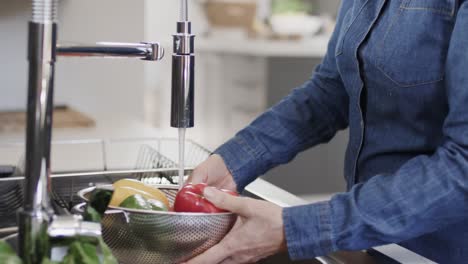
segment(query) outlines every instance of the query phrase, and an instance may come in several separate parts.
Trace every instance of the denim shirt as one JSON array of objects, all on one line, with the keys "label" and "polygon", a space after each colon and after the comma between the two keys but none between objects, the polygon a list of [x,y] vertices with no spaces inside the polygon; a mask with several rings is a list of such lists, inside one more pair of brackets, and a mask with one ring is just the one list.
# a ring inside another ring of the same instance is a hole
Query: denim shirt
[{"label": "denim shirt", "polygon": [[[328,52],[309,80],[215,151],[223,157],[240,190],[257,177],[275,166],[291,161],[297,153],[331,139],[338,130],[349,128],[349,141],[346,153],[344,174],[349,191],[334,196],[330,201],[282,209],[289,255],[295,260],[324,255],[336,250],[359,250],[390,243],[397,243],[439,263],[467,263],[468,257],[468,0],[342,0],[336,28],[329,43]],[[318,177],[320,172],[309,172],[311,177]]]}]

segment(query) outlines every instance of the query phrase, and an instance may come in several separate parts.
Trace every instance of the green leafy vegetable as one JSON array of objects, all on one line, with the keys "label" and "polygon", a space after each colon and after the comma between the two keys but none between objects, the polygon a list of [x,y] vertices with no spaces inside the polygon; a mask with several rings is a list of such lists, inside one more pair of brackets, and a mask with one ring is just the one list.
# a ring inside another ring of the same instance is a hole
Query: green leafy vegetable
[{"label": "green leafy vegetable", "polygon": [[100,222],[102,218],[102,215],[97,212],[93,207],[89,206],[87,206],[83,214],[83,219],[86,221],[96,222]]},{"label": "green leafy vegetable", "polygon": [[89,264],[100,263],[99,258],[97,254],[96,246],[97,245],[77,240],[72,243],[69,246],[68,254],[64,258],[62,262],[64,264]]},{"label": "green leafy vegetable", "polygon": [[10,245],[6,242],[2,240],[0,240],[0,254],[16,254],[15,252]]},{"label": "green leafy vegetable", "polygon": [[89,202],[88,206],[86,206],[83,216],[84,221],[100,222],[111,200],[113,194],[113,190],[102,189],[96,188],[92,193]]},{"label": "green leafy vegetable", "polygon": [[[73,238],[68,238],[52,241],[52,246],[64,246],[68,247],[68,252],[62,261],[52,261],[48,258],[44,258],[41,263],[42,264],[118,264],[110,249],[103,240],[102,237],[98,238],[82,237],[75,237]],[[114,191],[101,189],[96,189],[92,194],[89,205],[87,206],[83,215],[83,219],[86,221],[100,222],[106,210]],[[0,240],[0,264],[23,264],[23,262],[16,254],[9,244]],[[41,245],[49,245],[49,237],[45,231],[38,239]]]},{"label": "green leafy vegetable", "polygon": [[[96,264],[100,263],[105,264],[118,264],[109,247],[105,243],[102,238],[77,237],[73,239],[65,239],[57,244],[69,247],[67,254],[62,261],[52,261],[48,258],[44,258],[41,264]],[[0,240],[0,264],[23,264],[23,262],[16,254],[9,244]],[[101,259],[99,256],[101,253]]]},{"label": "green leafy vegetable", "polygon": [[76,237],[71,239],[67,238],[56,241],[54,241],[54,245],[58,245],[68,247],[68,251],[66,255],[61,262],[53,262],[49,260],[45,260],[40,264],[95,264],[99,263],[104,264],[118,264],[117,260],[116,260],[111,251],[105,243],[102,238],[84,237]]},{"label": "green leafy vegetable", "polygon": [[45,258],[42,262],[41,264],[62,264],[59,262],[53,261],[49,260],[51,259]]},{"label": "green leafy vegetable", "polygon": [[44,222],[40,225],[40,230],[36,238],[35,237],[36,243],[36,256],[37,260],[34,260],[34,262],[43,260],[43,258],[48,256],[50,248],[51,248],[50,238],[48,235],[48,225]]},{"label": "green leafy vegetable", "polygon": [[101,237],[98,242],[103,256],[102,264],[118,264],[118,262],[116,258],[113,255],[110,249],[107,245]]},{"label": "green leafy vegetable", "polygon": [[105,212],[111,200],[113,194],[113,190],[102,189],[96,188],[92,193],[90,198],[89,205],[95,209],[99,214],[103,215]]},{"label": "green leafy vegetable", "polygon": [[15,252],[11,247],[9,244],[4,241],[0,241],[0,263],[5,264],[22,264],[22,263],[21,259],[17,256]]},{"label": "green leafy vegetable", "polygon": [[5,264],[21,264],[23,263],[21,259],[15,254],[0,254],[0,263]]}]

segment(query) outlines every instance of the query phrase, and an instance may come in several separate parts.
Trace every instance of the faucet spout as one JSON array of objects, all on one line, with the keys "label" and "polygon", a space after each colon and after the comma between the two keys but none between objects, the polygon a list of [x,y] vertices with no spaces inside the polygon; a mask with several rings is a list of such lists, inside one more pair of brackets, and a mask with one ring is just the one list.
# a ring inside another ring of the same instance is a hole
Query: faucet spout
[{"label": "faucet spout", "polygon": [[[171,109],[171,126],[177,128],[189,128],[194,126],[194,100],[195,78],[195,64],[194,43],[195,35],[192,34],[191,29],[191,22],[187,21],[179,21],[177,24],[177,33],[173,36],[174,38],[172,62],[172,86]],[[181,5],[182,9],[186,8],[186,5]]]}]

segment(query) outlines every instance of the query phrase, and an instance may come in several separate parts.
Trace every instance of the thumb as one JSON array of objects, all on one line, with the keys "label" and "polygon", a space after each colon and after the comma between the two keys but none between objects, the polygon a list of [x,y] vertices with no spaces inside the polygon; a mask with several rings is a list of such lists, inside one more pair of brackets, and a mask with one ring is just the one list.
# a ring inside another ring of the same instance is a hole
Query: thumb
[{"label": "thumb", "polygon": [[248,216],[248,206],[245,198],[234,196],[230,194],[224,192],[212,187],[206,187],[204,190],[204,197],[209,201],[219,208],[230,211],[239,215],[244,216]]},{"label": "thumb", "polygon": [[191,183],[196,184],[204,182],[204,183],[208,181],[208,176],[205,170],[202,170],[204,169],[196,167],[186,181],[185,184]]}]

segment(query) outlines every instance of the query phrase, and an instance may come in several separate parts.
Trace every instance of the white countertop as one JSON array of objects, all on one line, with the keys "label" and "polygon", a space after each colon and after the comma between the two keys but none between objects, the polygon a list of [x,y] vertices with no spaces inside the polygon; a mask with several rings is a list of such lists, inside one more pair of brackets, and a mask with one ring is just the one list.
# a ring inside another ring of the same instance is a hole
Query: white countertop
[{"label": "white countertop", "polygon": [[[95,121],[96,125],[94,127],[84,128],[68,128],[54,129],[52,135],[54,140],[86,139],[100,139],[126,137],[124,138],[133,137],[157,137],[162,135],[167,136],[170,132],[169,127],[166,132],[146,124],[141,120],[128,116],[107,114],[109,115],[91,116]],[[17,131],[19,132],[4,133],[0,133],[0,142],[23,141],[25,140],[25,131]],[[174,128],[174,135],[177,135]]]},{"label": "white countertop", "polygon": [[[109,165],[117,168],[130,167],[135,165],[136,150],[130,149],[121,143],[118,154],[108,153],[113,156],[107,160],[113,160],[112,164],[104,164],[101,148],[102,148],[102,140],[127,139],[136,139],[168,137],[177,137],[177,130],[168,127],[167,129],[158,129],[132,117],[119,115],[115,116],[110,115],[108,116],[93,116],[97,126],[88,128],[77,128],[53,129],[52,165],[52,171],[89,170],[101,170]],[[24,154],[25,130],[13,133],[0,133],[0,165],[19,165],[20,158],[24,158]]]}]

